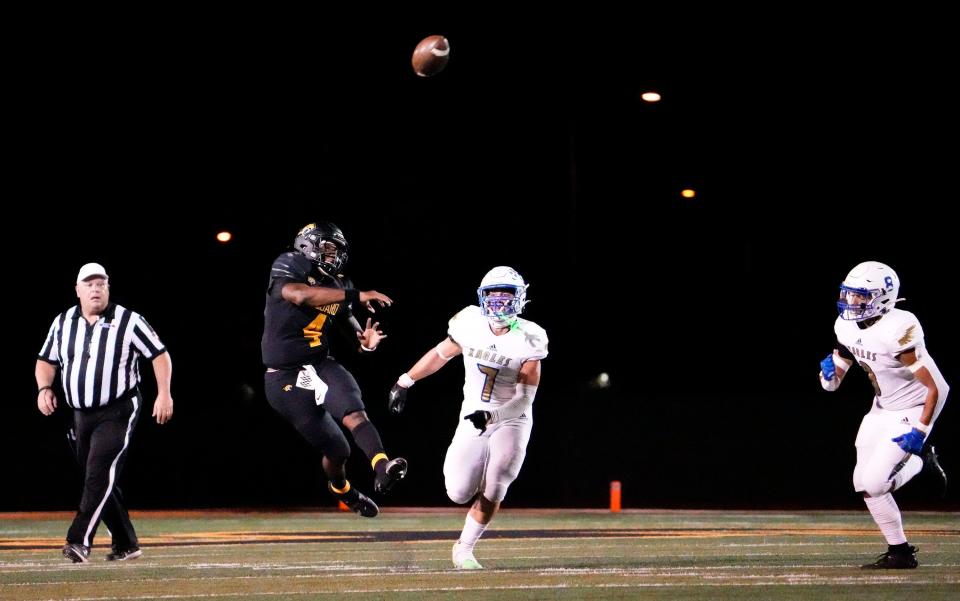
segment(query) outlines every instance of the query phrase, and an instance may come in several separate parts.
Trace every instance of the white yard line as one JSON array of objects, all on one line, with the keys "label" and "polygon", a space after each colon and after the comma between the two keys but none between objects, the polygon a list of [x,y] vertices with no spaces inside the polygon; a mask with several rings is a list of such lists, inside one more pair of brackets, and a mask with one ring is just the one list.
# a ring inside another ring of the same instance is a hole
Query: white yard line
[{"label": "white yard line", "polygon": [[[245,598],[262,596],[297,595],[322,595],[411,593],[504,590],[544,590],[626,588],[693,588],[743,586],[761,587],[772,586],[796,586],[848,584],[888,586],[892,580],[873,577],[862,578],[820,579],[815,581],[799,580],[775,580],[734,584],[701,582],[693,583],[615,583],[591,585],[565,584],[515,585],[491,586],[487,585],[444,587],[386,587],[321,591],[307,591],[299,590],[289,591],[243,592]],[[235,597],[239,594],[235,592],[229,593],[217,593],[151,595],[114,597],[110,596],[92,597],[73,597],[61,598],[60,601],[126,601],[152,599],[187,599]],[[952,584],[960,581],[909,580],[910,584]]]},{"label": "white yard line", "polygon": [[[817,583],[841,581],[905,581],[916,583],[909,575],[893,574],[866,574],[858,576],[843,575],[829,576],[801,573],[759,573],[765,571],[827,569],[858,569],[859,565],[845,564],[811,565],[743,566],[736,565],[700,567],[692,566],[633,568],[563,568],[531,569],[486,569],[476,574],[514,574],[537,577],[574,576],[622,576],[674,578],[678,577],[733,580],[742,579],[806,579]],[[250,580],[265,580],[281,578],[310,579],[374,578],[440,575],[449,575],[456,570],[446,569],[382,567],[374,570],[357,566],[342,566],[340,572],[335,572],[331,569],[324,570],[332,573],[281,575],[277,574],[185,577],[143,578],[118,579],[106,581],[101,579],[77,581],[73,580],[0,584],[0,588],[16,587],[67,585],[140,584],[154,582]],[[960,564],[924,564],[925,568],[959,568]],[[960,572],[953,578],[947,578],[937,582],[946,583],[960,582]],[[748,571],[753,573],[737,574],[729,573],[738,570]],[[256,566],[238,566],[251,569]]]}]

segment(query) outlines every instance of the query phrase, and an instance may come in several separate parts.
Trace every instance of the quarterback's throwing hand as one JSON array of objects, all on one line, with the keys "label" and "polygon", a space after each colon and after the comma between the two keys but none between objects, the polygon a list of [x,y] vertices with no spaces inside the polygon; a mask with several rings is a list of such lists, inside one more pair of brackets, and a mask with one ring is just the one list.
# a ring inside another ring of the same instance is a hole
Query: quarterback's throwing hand
[{"label": "quarterback's throwing hand", "polygon": [[394,415],[399,415],[403,410],[405,405],[408,389],[402,386],[398,383],[395,383],[392,387],[389,393],[388,404],[389,411]]},{"label": "quarterback's throwing hand", "polygon": [[833,356],[832,354],[823,359],[820,363],[821,370],[824,380],[832,380],[836,373],[836,369],[835,364],[833,360]]},{"label": "quarterback's throwing hand", "polygon": [[475,428],[479,429],[481,435],[485,432],[488,421],[490,417],[490,413],[482,410],[478,410],[464,417],[463,419],[471,421]]},{"label": "quarterback's throwing hand", "polygon": [[371,313],[375,313],[374,302],[375,302],[381,307],[392,305],[393,302],[391,298],[374,290],[369,291],[361,291],[358,296],[360,303],[366,307]]},{"label": "quarterback's throwing hand", "polygon": [[891,440],[899,445],[901,449],[908,452],[920,456],[925,438],[925,434],[916,428],[914,428],[909,432],[894,438]]}]

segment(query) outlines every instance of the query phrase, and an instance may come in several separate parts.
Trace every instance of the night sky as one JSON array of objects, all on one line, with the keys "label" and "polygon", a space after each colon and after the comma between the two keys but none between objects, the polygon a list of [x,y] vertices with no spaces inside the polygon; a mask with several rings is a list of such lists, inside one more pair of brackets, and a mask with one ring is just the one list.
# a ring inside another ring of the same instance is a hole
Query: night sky
[{"label": "night sky", "polygon": [[[11,179],[6,202],[24,217],[6,218],[3,247],[21,285],[8,287],[10,385],[0,440],[8,468],[0,510],[73,509],[80,487],[64,439],[68,411],[44,419],[34,405],[33,363],[52,319],[75,301],[73,282],[80,264],[97,260],[111,273],[111,299],[144,314],[172,353],[175,416],[168,426],[158,427],[144,410],[122,480],[131,508],[235,506],[306,507],[332,504],[315,455],[265,402],[259,352],[265,287],[271,262],[309,221],[330,220],[341,226],[351,245],[347,272],[361,289],[388,293],[396,306],[376,314],[389,337],[372,357],[334,351],[356,377],[390,454],[408,457],[411,475],[381,505],[451,505],[443,490],[442,460],[456,424],[463,376],[459,363],[416,385],[401,418],[386,414],[386,394],[396,377],[445,336],[447,319],[475,299],[480,278],[494,265],[511,265],[530,282],[526,317],[546,328],[550,339],[526,463],[504,506],[604,507],[610,479],[622,480],[626,507],[862,507],[850,484],[856,431],[873,393],[859,370],[831,395],[817,384],[818,361],[832,349],[837,287],[851,266],[864,260],[885,261],[900,274],[902,305],[923,323],[928,348],[951,385],[960,381],[952,304],[957,258],[954,221],[946,218],[958,165],[955,75],[934,14],[868,25],[855,21],[791,28],[777,19],[760,28],[715,29],[707,36],[675,19],[590,27],[574,12],[549,28],[505,19],[406,19],[376,27],[290,15],[194,23],[157,33],[132,26],[100,35],[45,36],[25,50],[14,68]],[[431,79],[415,77],[408,61],[416,42],[431,33],[448,36],[453,51],[447,69]],[[947,404],[933,434],[946,469],[960,469],[957,410]],[[922,474],[901,495],[904,509],[957,507],[957,493],[939,502]],[[362,491],[372,489],[370,470],[356,448],[347,473]],[[150,364],[141,363],[148,408],[155,392]],[[638,100],[649,89],[664,96],[656,106]],[[601,371],[610,374],[609,389],[590,386]],[[230,246],[213,240],[222,228],[235,233]],[[678,196],[684,186],[697,189],[693,201]]]}]

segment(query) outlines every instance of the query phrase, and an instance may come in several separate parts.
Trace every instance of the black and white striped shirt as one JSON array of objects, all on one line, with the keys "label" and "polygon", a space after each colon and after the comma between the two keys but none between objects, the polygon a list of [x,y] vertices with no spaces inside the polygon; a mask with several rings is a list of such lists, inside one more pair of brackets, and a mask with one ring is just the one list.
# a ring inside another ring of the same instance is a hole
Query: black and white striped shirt
[{"label": "black and white striped shirt", "polygon": [[135,388],[140,380],[138,361],[139,355],[151,359],[165,352],[165,348],[153,330],[141,315],[112,302],[92,326],[83,316],[78,304],[58,316],[53,322],[38,358],[61,368],[61,377],[67,403],[75,409],[92,408],[106,405]]}]

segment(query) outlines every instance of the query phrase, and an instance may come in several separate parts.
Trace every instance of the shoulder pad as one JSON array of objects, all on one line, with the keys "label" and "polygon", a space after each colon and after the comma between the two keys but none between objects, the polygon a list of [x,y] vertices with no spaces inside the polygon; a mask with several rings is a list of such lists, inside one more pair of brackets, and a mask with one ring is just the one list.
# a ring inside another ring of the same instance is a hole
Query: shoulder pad
[{"label": "shoulder pad", "polygon": [[536,323],[520,318],[518,329],[523,333],[526,342],[533,350],[537,358],[542,358],[547,356],[548,352],[548,337],[546,331]]},{"label": "shoulder pad", "polygon": [[271,279],[283,279],[301,282],[306,282],[312,267],[311,261],[299,253],[292,252],[288,252],[281,255],[275,260],[271,269]]},{"label": "shoulder pad", "polygon": [[892,331],[892,344],[896,352],[903,352],[918,346],[922,346],[924,335],[921,325],[915,316],[911,312],[902,311],[897,314],[898,319]]}]

